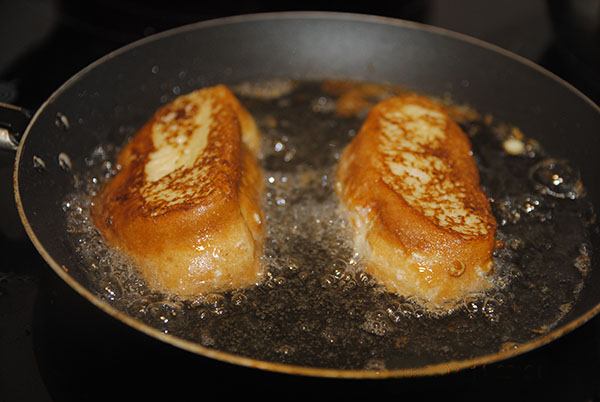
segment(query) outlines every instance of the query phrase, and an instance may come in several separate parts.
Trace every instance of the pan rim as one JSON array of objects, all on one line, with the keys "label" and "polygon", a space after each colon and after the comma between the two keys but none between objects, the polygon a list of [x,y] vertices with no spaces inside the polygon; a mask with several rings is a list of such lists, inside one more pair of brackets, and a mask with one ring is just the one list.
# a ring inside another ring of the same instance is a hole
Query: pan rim
[{"label": "pan rim", "polygon": [[267,20],[296,19],[315,19],[355,21],[398,26],[415,30],[428,32],[478,46],[512,59],[533,69],[565,87],[588,103],[600,114],[600,107],[584,94],[572,85],[546,69],[523,57],[497,46],[461,33],[416,22],[366,14],[313,11],[289,11],[239,15],[202,21],[168,30],[133,42],[111,52],[85,67],[60,86],[36,111],[24,133],[17,151],[14,168],[13,183],[17,209],[26,232],[34,246],[47,263],[61,279],[82,296],[104,312],[138,331],[171,345],[205,357],[242,366],[282,373],[319,377],[365,379],[415,377],[445,374],[496,362],[520,355],[547,344],[584,324],[600,312],[600,303],[570,322],[516,348],[510,350],[484,355],[474,358],[433,364],[420,367],[386,370],[354,370],[299,366],[259,360],[208,348],[193,342],[164,333],[126,314],[100,299],[68,274],[68,268],[58,264],[37,237],[29,222],[21,200],[19,181],[19,171],[27,138],[39,115],[67,88],[97,66],[121,54],[143,45],[169,36],[215,26]]}]

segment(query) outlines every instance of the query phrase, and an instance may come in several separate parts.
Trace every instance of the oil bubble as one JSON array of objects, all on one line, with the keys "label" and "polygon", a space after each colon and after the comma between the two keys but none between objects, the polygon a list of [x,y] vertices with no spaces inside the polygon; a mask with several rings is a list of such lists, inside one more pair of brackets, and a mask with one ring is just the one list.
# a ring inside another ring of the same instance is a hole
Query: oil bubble
[{"label": "oil bubble", "polygon": [[572,310],[573,304],[572,302],[567,302],[569,303],[565,303],[559,306],[559,310],[564,314],[566,314]]},{"label": "oil bubble", "polygon": [[496,312],[498,303],[494,299],[490,298],[489,298],[485,300],[482,308],[482,312],[487,315],[492,315]]},{"label": "oil bubble", "polygon": [[380,336],[384,336],[389,330],[388,320],[386,318],[386,314],[382,311],[371,311],[366,313],[365,320],[362,325],[361,328],[365,331],[374,335]]},{"label": "oil bubble", "polygon": [[381,359],[369,359],[365,364],[363,368],[366,370],[379,371],[381,371],[386,370],[386,364],[385,360]]},{"label": "oil bubble", "polygon": [[67,116],[60,112],[57,112],[55,121],[55,125],[59,128],[65,131],[70,129],[70,124],[69,120]]},{"label": "oil bubble", "polygon": [[329,276],[327,277],[326,277],[321,280],[321,287],[324,289],[329,289],[333,287],[335,282],[335,280],[333,277]]},{"label": "oil bubble", "polygon": [[148,307],[152,302],[151,298],[142,297],[138,297],[131,301],[127,307],[128,312],[135,318],[142,318],[146,315]]},{"label": "oil bubble", "polygon": [[505,304],[507,300],[507,296],[505,294],[498,292],[494,294],[493,293],[492,299],[499,305],[503,305]]},{"label": "oil bubble", "polygon": [[591,268],[591,260],[589,256],[585,255],[582,254],[575,258],[574,264],[573,264],[575,268],[579,271],[582,276],[585,277],[588,275]]},{"label": "oil bubble", "polygon": [[389,318],[391,322],[396,323],[400,322],[403,317],[404,317],[402,313],[398,310],[388,310],[388,318]]},{"label": "oil bubble", "polygon": [[146,313],[149,318],[161,324],[168,324],[172,322],[182,315],[184,311],[183,306],[179,303],[166,300],[152,303],[146,309],[147,313]]},{"label": "oil bubble", "polygon": [[320,113],[330,113],[336,110],[336,102],[331,99],[325,96],[321,96],[311,102],[311,108],[313,112]]},{"label": "oil bubble", "polygon": [[505,243],[510,249],[515,251],[523,249],[525,247],[525,243],[522,239],[515,237],[508,239],[509,240]]},{"label": "oil bubble", "polygon": [[200,337],[200,341],[201,345],[208,347],[212,347],[216,344],[215,340],[211,335],[206,332],[202,332]]},{"label": "oil bubble", "polygon": [[401,303],[398,309],[398,311],[403,317],[408,318],[413,317],[415,314],[415,308],[413,304],[407,303]]},{"label": "oil bubble", "polygon": [[363,310],[360,305],[359,306],[356,302],[350,301],[345,304],[343,308],[345,310],[346,316],[350,318],[351,319],[361,319],[363,316]]},{"label": "oil bubble", "polygon": [[[340,280],[344,279],[350,275],[347,274],[351,274],[348,271],[348,265],[344,260],[340,259],[337,259],[332,262],[330,266],[330,270],[332,271],[332,276],[338,280]],[[348,278],[351,279],[351,276]]]},{"label": "oil bubble", "polygon": [[518,349],[520,347],[519,343],[508,341],[504,343],[501,346],[499,351],[502,352],[506,352]]},{"label": "oil bubble", "polygon": [[226,308],[227,302],[225,296],[219,293],[209,293],[206,297],[204,302],[211,312],[217,315],[223,314]]},{"label": "oil bubble", "polygon": [[275,285],[280,286],[284,285],[287,281],[285,277],[281,276],[274,276],[272,280]]},{"label": "oil bubble", "polygon": [[194,310],[194,317],[195,317],[200,320],[204,320],[211,316],[212,315],[209,310],[203,307],[202,308],[198,308]]},{"label": "oil bubble", "polygon": [[342,292],[345,293],[350,293],[357,287],[357,283],[356,281],[352,279],[352,280],[345,281],[342,286]]},{"label": "oil bubble", "polygon": [[71,172],[72,168],[72,164],[70,158],[66,153],[62,152],[58,154],[58,161],[60,168],[66,172]]},{"label": "oil bubble", "polygon": [[500,219],[498,219],[498,223],[500,226],[504,226],[508,224],[515,224],[519,222],[521,217],[521,214],[518,208],[516,207],[511,199],[506,198],[506,199],[496,201],[493,205],[497,214]]},{"label": "oil bubble", "polygon": [[569,165],[567,161],[554,159],[550,158],[543,161],[532,167],[530,171],[530,177],[535,183],[538,190],[543,194],[547,194],[554,197],[564,199],[576,199],[583,195],[583,186],[580,180],[579,173]]},{"label": "oil bubble", "polygon": [[99,288],[103,290],[103,294],[109,301],[114,301],[122,296],[123,292],[123,288],[122,285],[118,279],[113,277],[114,278],[105,279],[101,280],[98,284]]},{"label": "oil bubble", "polygon": [[502,143],[503,147],[506,152],[511,155],[520,155],[524,153],[525,149],[525,145],[521,140],[514,138],[509,138]]},{"label": "oil bubble", "polygon": [[328,344],[333,344],[337,342],[338,341],[338,337],[330,330],[329,329],[321,331],[321,338]]},{"label": "oil bubble", "polygon": [[231,302],[233,306],[239,307],[245,304],[248,298],[243,292],[234,292],[231,296]]},{"label": "oil bubble", "polygon": [[272,80],[268,80],[261,82],[249,82],[247,81],[235,86],[232,88],[235,93],[245,96],[253,98],[266,100],[279,98],[292,92],[295,88],[297,84],[293,80],[285,79],[274,79]]},{"label": "oil bubble", "polygon": [[479,296],[473,295],[467,295],[463,300],[463,304],[462,304],[465,311],[466,311],[470,318],[472,318],[481,310],[480,303],[481,298]]},{"label": "oil bubble", "polygon": [[542,222],[549,221],[552,217],[552,211],[555,205],[555,201],[548,199],[544,199],[540,195],[523,194],[518,196],[506,197],[496,200],[493,205],[496,213],[499,218],[498,222],[502,227],[509,224],[513,225],[518,223],[524,219],[533,219]]},{"label": "oil bubble", "polygon": [[312,333],[318,329],[316,323],[312,321],[304,321],[299,323],[298,323],[297,327],[298,331],[306,333]]},{"label": "oil bubble", "polygon": [[293,355],[295,351],[295,348],[289,345],[282,345],[278,346],[274,349],[275,353],[282,357],[287,357]]},{"label": "oil bubble", "polygon": [[296,153],[295,149],[294,149],[287,151],[284,156],[283,160],[285,161],[283,162],[290,162],[294,157]]},{"label": "oil bubble", "polygon": [[385,310],[387,314],[390,321],[394,323],[395,323],[399,322],[402,317],[402,313],[400,311],[400,303],[396,301],[392,301],[394,302],[389,303],[386,308]]},{"label": "oil bubble", "polygon": [[41,157],[35,156],[33,156],[33,165],[34,169],[40,173],[45,173],[46,171],[46,165],[44,161]]}]

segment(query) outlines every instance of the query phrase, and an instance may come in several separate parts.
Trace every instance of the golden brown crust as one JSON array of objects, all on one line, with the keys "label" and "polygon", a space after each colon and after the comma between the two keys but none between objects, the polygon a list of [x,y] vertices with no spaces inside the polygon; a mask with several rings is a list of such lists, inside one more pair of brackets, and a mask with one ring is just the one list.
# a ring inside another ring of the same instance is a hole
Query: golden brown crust
[{"label": "golden brown crust", "polygon": [[151,288],[179,296],[193,296],[210,291],[242,287],[258,282],[262,273],[260,266],[260,252],[264,234],[264,219],[260,204],[263,182],[255,154],[259,145],[259,137],[253,119],[226,87],[222,85],[193,92],[177,99],[159,110],[124,148],[118,158],[122,170],[102,190],[93,202],[92,215],[95,224],[107,242],[129,256],[139,265],[141,274]]},{"label": "golden brown crust", "polygon": [[392,292],[407,296],[414,296],[436,305],[472,291],[485,289],[489,284],[487,274],[491,271],[496,225],[489,203],[479,184],[479,175],[472,157],[469,139],[441,107],[425,98],[414,95],[405,95],[380,102],[372,110],[357,136],[344,151],[337,170],[337,191],[350,213],[355,226],[357,247],[367,258],[367,270]]}]

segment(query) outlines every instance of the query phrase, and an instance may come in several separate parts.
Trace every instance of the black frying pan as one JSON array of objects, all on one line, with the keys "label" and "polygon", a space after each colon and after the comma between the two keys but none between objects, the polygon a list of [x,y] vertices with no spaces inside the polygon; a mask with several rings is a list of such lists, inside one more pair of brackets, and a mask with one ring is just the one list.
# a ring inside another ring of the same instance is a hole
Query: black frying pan
[{"label": "black frying pan", "polygon": [[[290,365],[252,359],[216,350],[166,334],[114,308],[94,295],[78,256],[64,239],[64,215],[60,208],[65,195],[73,186],[71,170],[84,169],[86,156],[99,144],[122,144],[129,131],[122,128],[139,127],[177,86],[184,93],[199,87],[221,83],[229,84],[247,80],[279,78],[310,79],[340,78],[393,84],[434,96],[450,93],[456,102],[465,103],[519,127],[530,136],[542,142],[549,154],[570,160],[580,172],[591,202],[600,206],[596,151],[599,147],[600,114],[598,107],[570,86],[533,64],[506,52],[466,37],[410,23],[376,17],[315,13],[286,13],[238,17],[206,22],[170,31],[135,43],[108,55],[76,75],[55,92],[33,116],[18,147],[15,174],[15,191],[22,220],[33,243],[47,262],[72,288],[110,315],[143,332],[180,348],[228,362],[282,372],[331,377],[371,378],[439,374],[500,360],[534,349],[581,325],[600,311],[600,297],[595,290],[600,283],[597,260],[593,259],[591,272],[576,304],[556,327],[515,349],[496,350],[462,359],[438,362],[412,360],[407,364],[399,355],[383,370],[328,368]],[[58,156],[68,154],[70,169],[64,169],[65,159]],[[592,254],[599,252],[598,243],[593,243]]]}]

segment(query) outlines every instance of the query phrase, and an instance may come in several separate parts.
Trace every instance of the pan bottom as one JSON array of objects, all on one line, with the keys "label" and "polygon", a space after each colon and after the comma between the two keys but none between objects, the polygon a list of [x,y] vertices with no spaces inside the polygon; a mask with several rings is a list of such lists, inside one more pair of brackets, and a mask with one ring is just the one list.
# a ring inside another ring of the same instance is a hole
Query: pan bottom
[{"label": "pan bottom", "polygon": [[201,295],[195,300],[182,300],[149,291],[136,274],[133,266],[106,246],[91,223],[88,206],[101,185],[119,171],[114,162],[121,144],[101,144],[88,159],[88,171],[74,172],[76,186],[63,203],[71,247],[82,259],[78,268],[99,298],[140,321],[163,332],[214,349],[259,360],[303,366],[353,370],[409,370],[431,364],[468,359],[519,348],[557,327],[575,304],[590,269],[590,232],[594,214],[577,174],[566,161],[556,160],[545,154],[542,146],[509,124],[443,99],[471,139],[483,189],[489,197],[499,227],[497,239],[505,246],[495,252],[495,287],[487,292],[469,294],[455,304],[432,312],[413,298],[389,294],[361,270],[361,256],[354,252],[347,220],[340,213],[333,189],[335,165],[344,147],[356,135],[370,105],[403,89],[369,83],[301,82],[285,81],[245,83],[233,88],[244,105],[254,115],[263,135],[263,164],[267,188],[264,201],[268,234],[265,246],[266,278],[257,288]]}]

